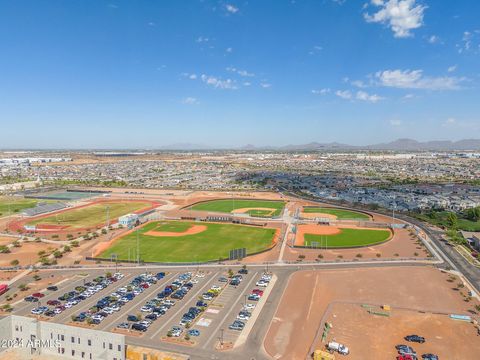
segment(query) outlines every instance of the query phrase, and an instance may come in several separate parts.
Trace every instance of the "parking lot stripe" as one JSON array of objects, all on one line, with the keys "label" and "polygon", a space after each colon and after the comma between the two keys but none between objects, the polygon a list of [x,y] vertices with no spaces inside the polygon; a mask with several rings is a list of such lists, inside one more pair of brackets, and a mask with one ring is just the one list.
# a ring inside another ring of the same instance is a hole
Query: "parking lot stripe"
[{"label": "parking lot stripe", "polygon": [[[206,349],[209,344],[214,337],[218,336],[218,332],[221,327],[224,323],[225,321],[232,312],[236,307],[240,300],[242,300],[242,296],[238,296],[236,300],[231,306],[228,312],[223,317],[222,321],[220,321],[218,325],[207,340],[201,348]],[[255,273],[252,277],[247,284],[245,288],[247,290],[249,289],[251,284],[255,279],[259,272],[255,272]]]},{"label": "parking lot stripe", "polygon": [[[192,296],[189,300],[185,300],[184,304],[171,316],[170,320],[173,320],[180,312],[184,311],[186,306],[188,306],[189,302],[192,299],[196,299],[196,297],[215,281],[218,274],[218,272],[214,272],[216,273],[212,273],[212,278]],[[149,338],[151,339],[155,338],[171,321],[167,321]]]},{"label": "parking lot stripe", "polygon": [[[121,307],[117,317],[111,317],[110,321],[106,321],[104,324],[100,323],[101,327],[96,327],[100,330],[104,330],[111,326],[118,321],[123,317],[126,319],[126,317],[130,312],[133,309],[139,306],[148,300],[151,295],[149,293],[147,297],[142,297],[142,295],[147,295],[147,292],[151,292],[155,293],[157,291],[173,278],[177,273],[171,273],[159,281],[155,285],[151,286],[142,293],[138,295],[131,301],[127,304],[132,305],[126,309]],[[110,316],[105,319],[107,320]]]},{"label": "parking lot stripe", "polygon": [[268,300],[270,294],[274,287],[277,280],[277,277],[274,273],[268,287],[264,291],[264,293],[260,300],[254,309],[251,317],[247,322],[245,327],[240,333],[234,344],[234,348],[244,344],[248,337],[264,306]]},{"label": "parking lot stripe", "polygon": [[[46,306],[46,302],[50,300],[55,300],[64,293],[71,290],[67,290],[69,289],[73,290],[76,286],[83,285],[83,280],[90,278],[88,277],[78,279],[72,282],[67,283],[64,287],[60,287],[57,291],[52,292],[50,291],[40,300],[41,304]],[[33,308],[39,306],[38,303],[27,303],[20,308],[15,308],[15,312],[20,314],[31,307]],[[26,315],[30,314],[29,310]]]},{"label": "parking lot stripe", "polygon": [[[65,322],[65,320],[73,315],[81,312],[86,311],[92,307],[93,305],[97,303],[100,298],[106,296],[107,292],[106,290],[110,290],[114,288],[116,289],[129,281],[129,279],[132,275],[131,273],[124,276],[124,278],[118,281],[111,284],[112,287],[108,286],[107,288],[100,291],[95,294],[89,298],[81,302],[77,305],[73,306],[69,309],[67,309],[62,313],[54,317],[54,322]],[[110,292],[107,293],[110,294]]]}]

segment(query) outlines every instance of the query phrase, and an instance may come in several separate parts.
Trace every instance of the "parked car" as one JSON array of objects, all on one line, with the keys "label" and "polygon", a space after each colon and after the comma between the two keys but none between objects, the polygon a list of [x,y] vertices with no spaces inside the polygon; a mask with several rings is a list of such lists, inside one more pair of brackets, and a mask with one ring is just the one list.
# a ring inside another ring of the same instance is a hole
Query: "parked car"
[{"label": "parked car", "polygon": [[245,323],[239,320],[235,320],[230,326],[229,324],[229,329],[234,330],[242,330],[244,328],[245,324]]},{"label": "parked car", "polygon": [[25,301],[30,302],[37,302],[40,300],[37,298],[32,296],[28,296],[24,298]]},{"label": "parked car", "polygon": [[119,324],[118,323],[117,328],[125,329],[128,329],[129,327],[129,323],[125,322],[123,322]]},{"label": "parked car", "polygon": [[39,298],[43,298],[45,295],[41,293],[37,293],[39,292],[32,294],[33,297]]},{"label": "parked car", "polygon": [[332,351],[336,351],[341,354],[344,355],[348,355],[349,353],[349,348],[346,346],[342,344],[337,342],[332,341],[327,344],[327,349]]},{"label": "parked car", "polygon": [[439,357],[436,355],[431,353],[427,353],[422,355],[422,359],[427,360],[439,360]]},{"label": "parked car", "polygon": [[401,344],[403,345],[396,345],[396,348],[399,353],[400,354],[402,355],[407,354],[412,355],[416,355],[416,353],[414,349],[412,347],[405,345]]},{"label": "parked car", "polygon": [[200,331],[196,329],[191,329],[188,331],[188,335],[191,336],[198,336],[200,335]]},{"label": "parked car", "polygon": [[52,291],[57,291],[58,289],[58,287],[56,286],[49,286],[48,285],[47,290]]},{"label": "parked car", "polygon": [[143,324],[137,323],[135,323],[132,325],[132,329],[135,330],[143,332],[147,331],[148,327]]},{"label": "parked car", "polygon": [[128,315],[127,317],[127,321],[138,322],[139,320],[137,316],[133,315]]},{"label": "parked car", "polygon": [[417,335],[407,335],[409,336],[405,336],[405,340],[411,342],[423,343],[425,342],[425,338]]}]

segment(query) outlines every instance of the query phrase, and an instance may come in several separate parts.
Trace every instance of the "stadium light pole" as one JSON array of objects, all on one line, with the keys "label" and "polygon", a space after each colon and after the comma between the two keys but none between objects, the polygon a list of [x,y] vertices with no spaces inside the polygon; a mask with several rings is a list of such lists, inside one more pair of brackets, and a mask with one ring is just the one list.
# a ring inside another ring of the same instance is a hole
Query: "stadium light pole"
[{"label": "stadium light pole", "polygon": [[141,264],[140,263],[140,259],[139,244],[139,236],[138,229],[136,230],[137,238],[137,265]]}]

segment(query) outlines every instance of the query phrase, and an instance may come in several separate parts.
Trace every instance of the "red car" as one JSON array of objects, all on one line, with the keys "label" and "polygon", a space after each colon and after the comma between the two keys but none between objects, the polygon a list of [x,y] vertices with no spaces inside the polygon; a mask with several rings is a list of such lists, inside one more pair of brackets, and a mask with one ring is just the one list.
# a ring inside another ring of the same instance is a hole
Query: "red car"
[{"label": "red car", "polygon": [[146,283],[142,283],[140,286],[145,289],[149,288],[149,285]]},{"label": "red car", "polygon": [[62,304],[59,302],[61,301],[55,300],[49,300],[48,302],[47,300],[47,305],[49,305],[54,306]]},{"label": "red car", "polygon": [[397,360],[413,360],[413,357],[411,355],[405,354],[403,355],[399,355],[397,356]]},{"label": "red car", "polygon": [[41,293],[35,293],[31,295],[34,297],[39,298],[43,298],[45,295]]},{"label": "red car", "polygon": [[264,292],[262,290],[258,289],[253,289],[252,292],[252,294],[256,294],[260,296],[262,296]]}]

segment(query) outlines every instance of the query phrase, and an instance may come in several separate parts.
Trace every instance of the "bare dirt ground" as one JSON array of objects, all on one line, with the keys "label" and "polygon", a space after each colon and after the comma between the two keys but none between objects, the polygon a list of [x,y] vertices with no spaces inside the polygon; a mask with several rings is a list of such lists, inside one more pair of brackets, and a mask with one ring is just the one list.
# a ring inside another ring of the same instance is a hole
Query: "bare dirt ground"
[{"label": "bare dirt ground", "polygon": [[11,253],[5,254],[0,254],[0,266],[10,266],[10,262],[15,259],[19,261],[20,266],[32,265],[38,262],[39,258],[38,252],[43,250],[48,252],[52,251],[58,247],[57,245],[38,242],[23,242],[21,247],[11,247]]},{"label": "bare dirt ground", "polygon": [[4,237],[0,236],[0,246],[5,246],[10,244],[16,240],[15,238],[11,237]]},{"label": "bare dirt ground", "polygon": [[331,214],[319,213],[305,213],[303,212],[300,214],[301,218],[309,219],[322,218],[323,218],[335,220],[337,219],[337,216]]},{"label": "bare dirt ground", "polygon": [[231,212],[234,213],[246,213],[251,210],[261,210],[268,211],[271,213],[272,213],[276,210],[274,208],[254,207],[252,208],[243,208],[235,209]]},{"label": "bare dirt ground", "polygon": [[145,233],[145,235],[160,237],[178,237],[197,234],[205,231],[208,229],[207,226],[203,225],[192,225],[188,230],[181,232],[170,232],[158,231],[152,230]]},{"label": "bare dirt ground", "polygon": [[416,311],[393,309],[390,317],[381,316],[369,314],[367,310],[356,304],[333,304],[330,309],[326,320],[333,325],[327,337],[327,341],[337,340],[347,344],[350,350],[352,359],[377,360],[382,360],[386,358],[394,359],[397,354],[395,344],[409,344],[404,339],[405,335],[418,334],[426,337],[426,342],[422,344],[410,343],[418,354],[433,353],[437,355],[442,359],[474,360],[480,357],[480,345],[476,329],[469,322],[456,321],[443,314],[421,313]]},{"label": "bare dirt ground", "polygon": [[[465,290],[457,288],[458,279],[449,280],[449,274],[443,273],[432,267],[380,267],[334,270],[307,270],[293,273],[264,340],[265,351],[276,359],[305,359],[316,336],[318,329],[322,329],[325,320],[332,312],[325,314],[330,304],[347,303],[379,305],[386,304],[392,306],[392,313],[396,314],[397,308],[409,309],[415,312],[468,314],[472,316],[477,300],[464,301]],[[393,328],[388,327],[378,338],[370,339],[362,329],[347,331],[347,342],[340,332],[335,333],[335,339],[347,345],[372,341],[381,341],[389,344],[402,342]],[[429,326],[420,327],[421,335],[431,339],[441,335],[446,347],[458,348],[457,337],[445,337],[446,331],[453,331],[460,326],[453,320],[442,320],[446,330],[438,330],[435,321],[418,318],[419,324],[423,322]],[[352,352],[349,358],[356,359],[376,359],[383,360],[389,357],[382,353],[358,354]],[[462,338],[463,352],[470,354],[470,348],[477,349],[473,343],[478,343],[478,337]],[[374,327],[376,323],[372,314],[362,322],[365,329]],[[406,327],[402,336],[408,335],[410,328]],[[351,323],[360,322],[352,315]],[[314,348],[323,348],[322,344],[318,342]],[[474,352],[477,360],[480,356],[480,352]],[[457,359],[467,359],[459,353]],[[344,326],[339,323],[334,328]]]},{"label": "bare dirt ground", "polygon": [[[304,261],[310,261],[321,260],[325,261],[363,259],[374,259],[417,258],[424,258],[428,256],[428,252],[416,236],[411,234],[408,229],[395,229],[393,237],[388,241],[382,244],[359,248],[349,249],[331,249],[327,250],[317,249],[308,249],[294,248],[289,246],[285,249],[284,260],[289,261],[298,261],[300,256],[305,256]],[[290,237],[288,244],[291,245],[293,241],[297,241],[294,237]],[[357,254],[361,254],[360,258]]]}]

